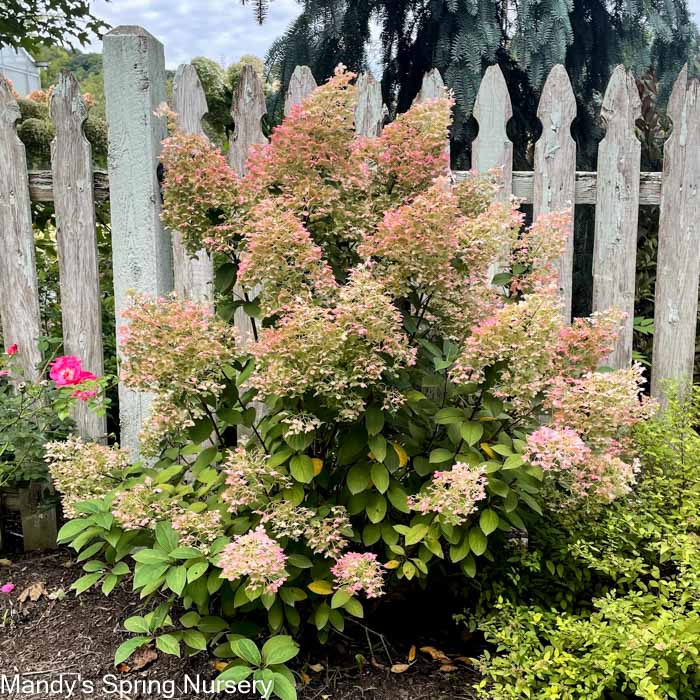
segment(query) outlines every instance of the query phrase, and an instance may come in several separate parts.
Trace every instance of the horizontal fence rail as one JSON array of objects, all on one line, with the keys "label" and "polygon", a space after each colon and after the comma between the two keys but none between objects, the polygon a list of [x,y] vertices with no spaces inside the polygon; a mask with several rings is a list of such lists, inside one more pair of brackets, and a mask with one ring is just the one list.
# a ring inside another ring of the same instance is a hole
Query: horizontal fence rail
[{"label": "horizontal fence rail", "polygon": [[[28,171],[24,148],[15,131],[20,110],[6,82],[0,77],[0,315],[5,343],[20,342],[25,366],[30,370],[38,360],[30,341],[39,334],[37,277],[32,241],[31,202],[55,202],[65,267],[60,267],[65,347],[87,352],[97,370],[101,365],[101,339],[85,337],[99,334],[99,284],[95,277],[95,203],[110,201],[115,301],[119,328],[129,289],[152,295],[176,290],[187,297],[212,304],[212,263],[203,250],[194,259],[184,254],[177,232],[165,231],[160,221],[161,200],[157,173],[165,120],[153,113],[165,98],[165,75],[162,44],[141,27],[117,27],[104,38],[105,85],[110,173],[90,168],[83,133],[84,107],[73,78],[62,76],[52,112],[63,123],[56,130],[52,169]],[[543,133],[535,145],[533,171],[512,171],[513,147],[505,129],[513,111],[507,85],[499,66],[486,69],[473,109],[480,130],[472,145],[472,168],[481,173],[498,167],[503,174],[502,198],[513,196],[532,206],[534,219],[544,213],[577,205],[594,205],[596,221],[593,268],[593,308],[620,307],[629,317],[609,365],[626,366],[631,361],[638,207],[660,206],[652,381],[652,393],[662,397],[664,379],[685,380],[692,374],[700,271],[700,81],[689,79],[686,67],[677,78],[667,110],[674,129],[664,145],[664,172],[640,172],[640,145],[634,131],[640,105],[633,75],[620,65],[613,72],[600,109],[607,130],[599,146],[597,172],[576,171],[576,145],[569,132],[577,107],[565,67],[555,66],[546,80],[537,110]],[[263,85],[252,67],[246,66],[232,100],[231,111],[235,126],[228,150],[229,163],[242,176],[250,146],[267,142],[260,123],[266,113]],[[188,64],[178,67],[172,100],[181,129],[200,134],[208,106],[196,71]],[[369,73],[358,76],[357,134],[379,137],[387,114],[379,84]],[[120,388],[121,443],[136,450],[139,428],[148,410],[148,397]],[[314,90],[317,83],[307,66],[296,67],[285,101],[285,114]],[[572,292],[573,230],[560,265],[560,289],[568,319]],[[447,94],[438,70],[427,73],[416,101],[423,101]],[[81,433],[98,440],[104,427],[81,418]],[[85,260],[69,259],[71,250],[88,251]],[[247,318],[234,317],[245,339]],[[452,172],[457,181],[469,173]]]},{"label": "horizontal fence rail", "polygon": [[[28,174],[30,200],[37,202],[54,202],[53,182],[51,171],[45,170],[31,170]],[[590,171],[575,171],[574,204],[597,204],[597,173]],[[644,206],[658,206],[661,201],[661,190],[662,172],[640,172],[639,205]],[[513,195],[521,200],[523,204],[532,204],[534,196],[534,171],[512,171],[512,185]],[[109,200],[109,180],[107,171],[94,170],[94,199],[100,202]],[[469,175],[468,171],[452,171],[455,179],[460,180]]]}]

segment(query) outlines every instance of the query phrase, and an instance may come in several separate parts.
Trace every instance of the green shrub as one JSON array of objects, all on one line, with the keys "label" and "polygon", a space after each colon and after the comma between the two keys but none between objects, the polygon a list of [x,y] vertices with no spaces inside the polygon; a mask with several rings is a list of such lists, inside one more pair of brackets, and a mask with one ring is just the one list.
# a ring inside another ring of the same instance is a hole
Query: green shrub
[{"label": "green shrub", "polygon": [[694,387],[692,400],[672,400],[664,415],[637,427],[635,436],[642,458],[642,470],[636,490],[593,518],[581,521],[580,514],[566,514],[537,526],[530,533],[537,554],[512,558],[510,582],[497,585],[489,600],[496,610],[485,619],[470,618],[472,627],[479,627],[496,650],[484,653],[480,667],[486,679],[479,685],[482,698],[630,698],[691,700],[700,694],[700,435],[700,387]]}]

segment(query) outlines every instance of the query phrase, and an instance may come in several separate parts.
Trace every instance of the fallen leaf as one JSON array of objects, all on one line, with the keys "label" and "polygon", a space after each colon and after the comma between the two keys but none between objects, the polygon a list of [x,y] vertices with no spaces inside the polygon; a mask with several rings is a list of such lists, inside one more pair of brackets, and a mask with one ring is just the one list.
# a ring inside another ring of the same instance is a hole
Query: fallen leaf
[{"label": "fallen leaf", "polygon": [[407,657],[409,662],[413,662],[415,660],[416,656],[416,646],[412,645],[409,650],[408,657]]},{"label": "fallen leaf", "polygon": [[410,668],[410,664],[404,663],[398,663],[392,665],[390,669],[392,673],[400,674],[406,671]]},{"label": "fallen leaf", "polygon": [[454,659],[460,661],[466,665],[472,665],[474,664],[474,660],[472,658],[463,656],[459,656]]},{"label": "fallen leaf", "polygon": [[60,601],[66,598],[66,591],[62,588],[60,588],[47,595],[50,600],[56,600]]},{"label": "fallen leaf", "polygon": [[125,673],[142,670],[158,658],[158,654],[153,648],[146,646],[139,649],[129,658],[130,664],[122,663],[117,666],[117,670],[121,673]]},{"label": "fallen leaf", "polygon": [[0,566],[4,566],[8,567],[12,566],[12,562],[8,559],[0,559]]},{"label": "fallen leaf", "polygon": [[212,664],[213,668],[219,672],[223,671],[228,667],[229,663],[230,662],[222,661],[217,661]]},{"label": "fallen leaf", "polygon": [[36,582],[23,590],[20,594],[17,600],[21,603],[24,603],[28,599],[33,602],[38,601],[42,596],[47,595],[47,591],[44,582]]},{"label": "fallen leaf", "polygon": [[309,669],[314,672],[318,673],[324,670],[324,666],[322,664],[318,663],[317,664],[313,664],[309,665]]},{"label": "fallen leaf", "polygon": [[457,670],[457,667],[451,664],[443,664],[440,668],[439,670],[443,672],[451,672]]},{"label": "fallen leaf", "polygon": [[429,655],[434,661],[438,661],[442,663],[449,664],[450,660],[448,656],[443,652],[435,647],[429,646],[425,646],[420,648],[420,652],[421,651]]},{"label": "fallen leaf", "polygon": [[308,685],[312,680],[312,678],[307,674],[302,671],[300,674],[301,679],[304,685]]}]

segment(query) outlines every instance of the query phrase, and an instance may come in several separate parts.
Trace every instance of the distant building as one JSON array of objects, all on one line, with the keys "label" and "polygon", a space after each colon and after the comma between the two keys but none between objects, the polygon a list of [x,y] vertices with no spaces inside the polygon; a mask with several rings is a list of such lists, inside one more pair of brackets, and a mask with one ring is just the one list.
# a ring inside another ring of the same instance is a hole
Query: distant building
[{"label": "distant building", "polygon": [[33,91],[41,88],[40,71],[40,66],[24,48],[16,49],[9,47],[1,47],[0,52],[0,73],[11,81],[14,88],[20,96],[24,96]]}]

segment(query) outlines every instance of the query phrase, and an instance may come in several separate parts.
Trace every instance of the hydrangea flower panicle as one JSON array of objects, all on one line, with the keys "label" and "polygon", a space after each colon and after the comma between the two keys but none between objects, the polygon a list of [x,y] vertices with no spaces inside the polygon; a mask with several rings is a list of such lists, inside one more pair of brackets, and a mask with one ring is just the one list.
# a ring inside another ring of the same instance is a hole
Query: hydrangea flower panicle
[{"label": "hydrangea flower panicle", "polygon": [[213,315],[208,307],[189,300],[182,300],[173,295],[153,300],[133,294],[131,304],[123,314],[126,324],[120,327],[120,338],[125,358],[121,368],[120,378],[129,388],[166,395],[177,401],[178,397],[198,396],[209,393],[217,395],[224,389],[222,366],[233,361],[236,356],[235,334],[232,327]]},{"label": "hydrangea flower panicle", "polygon": [[269,458],[260,450],[248,450],[241,446],[226,453],[221,467],[226,475],[226,487],[221,494],[222,500],[227,504],[229,513],[238,513],[241,509],[251,507],[263,500],[266,495],[273,487],[281,489],[290,485],[290,479],[278,469],[269,465]]},{"label": "hydrangea flower panicle", "polygon": [[478,504],[486,498],[486,476],[483,468],[474,468],[458,461],[450,471],[436,471],[426,488],[416,496],[409,497],[409,507],[422,513],[436,513],[445,524],[456,526],[463,524],[478,508]]},{"label": "hydrangea flower panicle", "polygon": [[237,580],[247,575],[249,589],[260,589],[269,594],[276,593],[288,577],[285,567],[287,558],[279,544],[268,536],[263,527],[259,526],[254,530],[238,536],[224,548],[219,557],[218,564],[222,570],[221,577],[230,580]]},{"label": "hydrangea flower panicle", "polygon": [[363,590],[367,598],[374,598],[383,596],[384,572],[377,560],[377,556],[372,553],[363,553],[351,552],[343,555],[337,560],[331,571],[336,580],[336,587],[353,595]]},{"label": "hydrangea flower panicle", "polygon": [[67,518],[75,518],[80,516],[75,507],[78,502],[101,498],[114,488],[122,480],[122,474],[129,464],[129,453],[118,445],[109,446],[91,442],[85,442],[79,438],[71,435],[64,441],[49,442],[45,446],[45,460],[56,488],[61,493],[64,512]]}]

